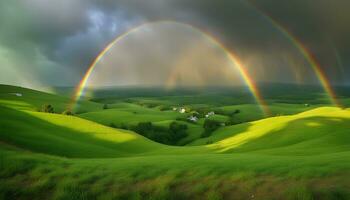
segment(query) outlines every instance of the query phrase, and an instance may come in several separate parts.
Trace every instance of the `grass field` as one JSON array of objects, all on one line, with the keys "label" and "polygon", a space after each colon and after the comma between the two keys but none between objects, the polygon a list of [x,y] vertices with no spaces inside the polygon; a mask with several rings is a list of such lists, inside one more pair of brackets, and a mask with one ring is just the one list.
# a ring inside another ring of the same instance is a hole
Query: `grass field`
[{"label": "grass field", "polygon": [[[55,95],[42,92],[14,86],[4,85],[0,85],[0,104],[17,109],[22,110],[26,110],[37,111],[45,104],[50,104],[54,106],[55,112],[60,113],[66,110],[71,101],[72,100],[68,97]],[[87,101],[82,101],[78,103],[76,112],[85,112],[90,111],[97,110],[101,109],[103,105],[95,102]],[[19,94],[22,96],[17,96],[14,94]]]},{"label": "grass field", "polygon": [[[69,103],[68,98],[10,86],[0,86],[0,199],[350,199],[350,193],[350,133],[350,110],[320,105],[313,105],[306,107],[302,104],[273,103],[270,107],[277,116],[262,119],[258,116],[257,107],[252,104],[228,105],[212,105],[212,108],[220,108],[226,110],[240,109],[241,120],[249,121],[235,125],[221,127],[206,138],[200,138],[200,134],[203,130],[201,123],[195,124],[179,121],[188,125],[189,136],[180,141],[183,145],[192,142],[185,146],[170,146],[154,142],[131,131],[107,127],[111,123],[136,123],[144,120],[153,122],[158,126],[167,126],[183,114],[171,111],[160,111],[157,107],[151,108],[132,103],[120,102],[110,102],[108,109],[102,109],[104,102],[99,103],[86,101],[81,102],[80,109],[85,112],[74,116],[36,112],[42,104],[49,103],[61,111]],[[21,98],[10,94],[19,91],[24,94]]]}]

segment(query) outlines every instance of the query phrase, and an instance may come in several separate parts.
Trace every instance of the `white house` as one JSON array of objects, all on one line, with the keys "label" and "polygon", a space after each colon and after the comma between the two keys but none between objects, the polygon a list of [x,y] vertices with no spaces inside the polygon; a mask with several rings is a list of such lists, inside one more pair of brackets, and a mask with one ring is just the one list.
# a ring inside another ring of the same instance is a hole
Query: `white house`
[{"label": "white house", "polygon": [[22,93],[9,93],[18,97],[22,97],[23,96]]},{"label": "white house", "polygon": [[208,113],[204,116],[207,118],[210,116],[215,115],[215,113],[216,112],[212,111]]},{"label": "white house", "polygon": [[199,119],[195,116],[191,116],[187,119],[193,122],[197,122],[198,120]]},{"label": "white house", "polygon": [[186,112],[185,108],[180,108],[179,112],[181,113],[185,113]]}]

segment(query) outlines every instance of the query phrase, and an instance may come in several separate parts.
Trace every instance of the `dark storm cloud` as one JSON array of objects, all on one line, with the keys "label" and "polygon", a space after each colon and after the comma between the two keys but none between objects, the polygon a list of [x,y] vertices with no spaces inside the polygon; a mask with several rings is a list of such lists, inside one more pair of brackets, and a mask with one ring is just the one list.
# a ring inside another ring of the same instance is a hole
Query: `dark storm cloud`
[{"label": "dark storm cloud", "polygon": [[[350,52],[350,39],[348,36],[350,33],[350,26],[348,25],[350,21],[350,13],[347,11],[350,6],[350,1],[344,0],[334,0],[336,1],[320,0],[316,1],[310,0],[281,1],[267,0],[260,1],[256,0],[251,0],[252,3],[272,16],[302,41],[315,55],[320,62],[323,69],[330,74],[330,78],[334,81],[348,78],[350,74],[349,68],[350,64],[350,60],[348,56]],[[345,73],[341,73],[342,69],[335,72],[334,68],[341,67],[343,66],[338,66],[336,52],[341,54],[340,58],[347,69]]]},{"label": "dark storm cloud", "polygon": [[[94,57],[113,38],[134,26],[143,22],[164,19],[168,19],[190,23],[202,28],[221,40],[229,49],[237,51],[238,55],[249,65],[251,71],[259,71],[260,79],[264,79],[260,72],[269,71],[276,72],[272,75],[266,75],[269,80],[284,80],[290,78],[288,70],[284,70],[286,57],[297,60],[298,65],[307,65],[298,54],[298,50],[293,47],[288,40],[255,10],[254,6],[272,16],[303,42],[316,56],[320,61],[324,69],[333,81],[339,81],[349,76],[350,59],[346,57],[350,52],[349,25],[350,15],[347,10],[350,6],[350,2],[346,0],[336,0],[332,1],[324,0],[248,0],[220,1],[204,0],[108,0],[101,1],[93,0],[63,0],[59,1],[37,0],[25,0],[21,1],[0,1],[0,62],[5,63],[9,72],[14,68],[25,71],[24,75],[29,74],[31,70],[40,75],[40,81],[48,84],[67,85],[75,84]],[[343,67],[342,73],[336,70],[340,62]],[[5,78],[0,76],[1,82],[7,82]],[[32,75],[25,78],[31,79]]]}]

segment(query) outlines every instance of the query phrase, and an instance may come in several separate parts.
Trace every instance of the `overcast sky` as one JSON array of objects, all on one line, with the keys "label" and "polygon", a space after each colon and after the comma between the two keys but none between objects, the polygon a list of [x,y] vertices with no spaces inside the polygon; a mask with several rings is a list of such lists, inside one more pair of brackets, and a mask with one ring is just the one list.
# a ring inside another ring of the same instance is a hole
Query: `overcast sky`
[{"label": "overcast sky", "polygon": [[46,0],[22,0],[18,1],[0,1],[0,83],[20,85],[29,87],[50,86],[71,86],[77,84],[95,57],[111,40],[138,25],[158,20],[170,20],[193,25],[203,31],[186,29],[186,26],[168,24],[154,25],[145,30],[136,31],[133,36],[127,37],[106,56],[104,63],[100,63],[91,79],[91,84],[101,85],[156,84],[162,85],[173,84],[174,80],[169,80],[176,74],[176,84],[200,84],[205,83],[230,84],[241,83],[237,71],[228,70],[230,64],[221,48],[210,43],[201,32],[206,32],[215,37],[229,50],[236,53],[249,72],[256,81],[262,81],[308,83],[318,83],[308,63],[298,50],[262,13],[271,16],[300,40],[315,56],[328,77],[333,84],[348,84],[350,72],[350,11],[350,0],[234,0],[230,1],[222,0],[215,1],[209,0],[75,0],[50,1]]}]

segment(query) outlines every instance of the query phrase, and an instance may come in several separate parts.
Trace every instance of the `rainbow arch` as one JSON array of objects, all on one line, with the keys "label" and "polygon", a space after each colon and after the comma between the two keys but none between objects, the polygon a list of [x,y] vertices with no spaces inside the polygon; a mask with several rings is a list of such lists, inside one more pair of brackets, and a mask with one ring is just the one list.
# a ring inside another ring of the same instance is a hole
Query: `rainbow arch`
[{"label": "rainbow arch", "polygon": [[130,34],[146,26],[151,24],[164,23],[171,23],[183,25],[188,27],[194,30],[204,34],[204,35],[212,44],[217,46],[224,50],[228,59],[232,61],[233,65],[231,66],[237,68],[243,80],[249,89],[249,90],[256,101],[259,107],[265,116],[270,116],[270,111],[260,92],[257,87],[256,83],[254,81],[249,75],[245,67],[236,55],[216,39],[214,37],[198,28],[186,23],[179,22],[166,20],[150,22],[148,22],[137,26],[133,28],[118,36],[107,45],[98,55],[92,62],[85,74],[75,89],[74,93],[72,97],[71,102],[69,105],[69,110],[73,109],[83,94],[89,79],[95,68],[97,64],[110,49],[116,44]]},{"label": "rainbow arch", "polygon": [[324,90],[329,98],[331,103],[336,106],[339,107],[343,107],[337,98],[337,97],[327,77],[321,67],[315,56],[313,54],[294,34],[289,31],[284,27],[270,15],[257,7],[256,5],[246,0],[245,2],[246,2],[251,6],[265,19],[271,24],[289,40],[298,50],[303,56],[309,64],[314,72]]}]

